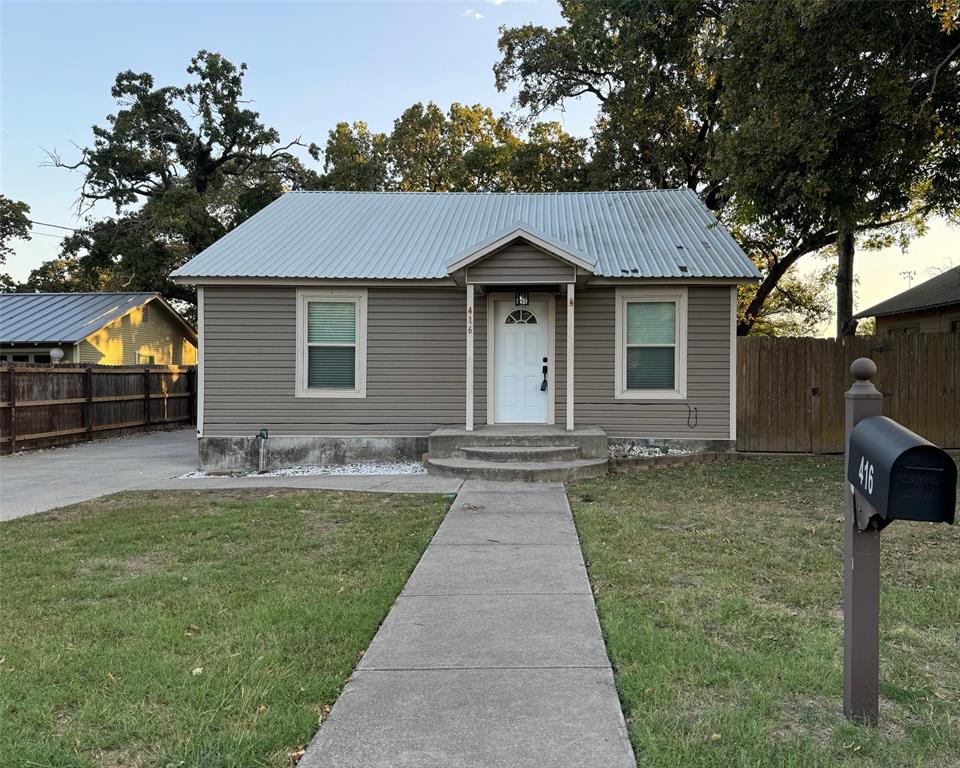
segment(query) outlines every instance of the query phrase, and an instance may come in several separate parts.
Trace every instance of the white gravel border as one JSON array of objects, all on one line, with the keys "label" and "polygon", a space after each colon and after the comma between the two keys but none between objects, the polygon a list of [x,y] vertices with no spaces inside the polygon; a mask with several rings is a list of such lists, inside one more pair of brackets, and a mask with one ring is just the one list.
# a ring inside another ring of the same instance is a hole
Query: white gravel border
[{"label": "white gravel border", "polygon": [[621,442],[619,443],[610,443],[608,450],[608,454],[610,458],[644,458],[668,456],[678,456],[691,455],[692,451],[674,448],[664,448],[631,442]]},{"label": "white gravel border", "polygon": [[[392,476],[423,475],[427,474],[427,469],[417,462],[380,462],[374,461],[341,465],[308,465],[279,469],[262,473],[253,472],[232,474],[231,477],[252,477],[256,478],[273,477],[326,476]],[[176,479],[195,479],[209,477],[223,477],[223,475],[211,475],[204,471],[195,471],[181,475]]]}]

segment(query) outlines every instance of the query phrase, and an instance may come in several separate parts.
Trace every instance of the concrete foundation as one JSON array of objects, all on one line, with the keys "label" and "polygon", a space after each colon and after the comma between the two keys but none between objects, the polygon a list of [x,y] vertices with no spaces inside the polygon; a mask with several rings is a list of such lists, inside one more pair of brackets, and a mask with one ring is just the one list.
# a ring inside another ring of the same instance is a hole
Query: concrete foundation
[{"label": "concrete foundation", "polygon": [[199,440],[201,468],[212,474],[224,474],[269,471],[297,466],[316,465],[336,465],[367,461],[397,461],[404,460],[419,461],[428,448],[428,439],[424,436],[349,437],[329,436],[284,436],[270,437],[263,441],[263,460],[261,464],[260,438],[254,436],[205,436]]},{"label": "concrete foundation", "polygon": [[671,449],[681,450],[693,453],[717,453],[732,452],[736,450],[736,441],[716,439],[712,440],[673,438],[659,438],[625,437],[609,436],[609,443],[613,445],[618,444],[628,445],[632,444],[637,446],[654,447],[666,450]]}]

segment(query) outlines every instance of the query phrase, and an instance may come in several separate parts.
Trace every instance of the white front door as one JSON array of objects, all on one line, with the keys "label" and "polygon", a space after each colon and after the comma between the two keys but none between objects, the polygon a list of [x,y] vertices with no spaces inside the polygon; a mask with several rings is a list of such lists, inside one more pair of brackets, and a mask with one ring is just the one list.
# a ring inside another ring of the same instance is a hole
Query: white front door
[{"label": "white front door", "polygon": [[548,423],[548,399],[553,393],[541,389],[544,379],[543,366],[550,364],[543,359],[548,357],[548,306],[545,300],[531,300],[528,307],[516,307],[513,301],[495,301],[495,371],[496,423]]}]

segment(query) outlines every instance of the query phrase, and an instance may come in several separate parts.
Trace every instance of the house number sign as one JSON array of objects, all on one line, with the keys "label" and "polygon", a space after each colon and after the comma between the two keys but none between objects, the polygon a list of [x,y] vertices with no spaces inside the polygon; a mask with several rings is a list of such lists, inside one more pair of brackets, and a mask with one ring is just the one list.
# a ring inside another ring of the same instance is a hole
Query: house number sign
[{"label": "house number sign", "polygon": [[473,306],[467,308],[467,332],[470,336],[473,332]]}]

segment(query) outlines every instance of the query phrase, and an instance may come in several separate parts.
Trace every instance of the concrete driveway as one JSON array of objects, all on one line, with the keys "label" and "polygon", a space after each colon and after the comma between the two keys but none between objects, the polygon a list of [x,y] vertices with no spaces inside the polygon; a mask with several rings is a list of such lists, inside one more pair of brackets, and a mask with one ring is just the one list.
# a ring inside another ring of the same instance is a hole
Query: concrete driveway
[{"label": "concrete driveway", "polygon": [[147,485],[156,486],[158,482],[181,475],[197,468],[198,456],[196,432],[192,428],[172,431],[151,433],[127,438],[82,444],[0,458],[0,520],[7,520],[117,492]]}]

